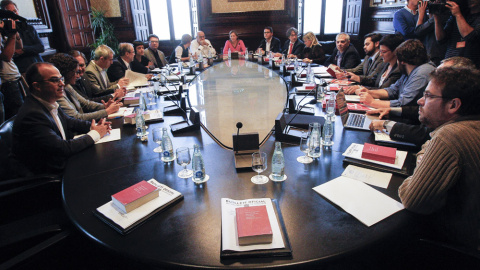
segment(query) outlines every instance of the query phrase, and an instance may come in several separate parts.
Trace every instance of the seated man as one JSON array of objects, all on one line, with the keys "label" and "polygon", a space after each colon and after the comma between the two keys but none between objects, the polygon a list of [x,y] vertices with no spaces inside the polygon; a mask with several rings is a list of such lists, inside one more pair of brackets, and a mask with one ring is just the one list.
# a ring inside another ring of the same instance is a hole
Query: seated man
[{"label": "seated man", "polygon": [[124,87],[116,89],[113,94],[109,94],[97,96],[94,95],[94,93],[101,93],[101,91],[87,79],[85,75],[86,65],[86,59],[85,55],[81,52],[76,50],[69,51],[69,55],[73,56],[78,62],[78,72],[79,77],[75,83],[75,84],[71,85],[74,90],[79,94],[86,99],[97,102],[103,102],[101,101],[108,102],[112,97],[114,101],[115,100],[123,98],[126,94],[126,88]]},{"label": "seated man", "polygon": [[149,46],[145,51],[145,57],[154,64],[155,68],[161,68],[165,66],[168,62],[165,57],[164,53],[158,49],[159,47],[159,39],[157,35],[151,34],[148,38]]},{"label": "seated man", "polygon": [[126,70],[131,70],[130,65],[133,60],[135,56],[133,45],[130,43],[120,43],[118,48],[119,56],[117,59],[116,58],[106,72],[110,81],[117,81],[125,76]]},{"label": "seated man", "polygon": [[287,30],[286,34],[289,40],[285,42],[281,53],[278,53],[274,55],[277,57],[281,57],[282,54],[286,55],[289,58],[295,58],[300,56],[304,49],[305,45],[302,41],[298,39],[298,30],[292,27]]},{"label": "seated man", "polygon": [[[396,83],[384,89],[368,90],[364,88],[357,90],[357,94],[360,95],[360,101],[366,105],[377,108],[396,107],[414,104],[421,97],[429,79],[429,75],[436,67],[428,59],[425,48],[421,42],[417,40],[407,40],[397,47],[395,51],[399,67],[403,75]],[[383,100],[374,100],[376,99],[385,99]]]},{"label": "seated man", "polygon": [[[418,120],[418,112],[419,108],[418,105],[406,106],[391,108],[385,108],[368,111],[367,114],[379,114],[379,118],[390,117],[397,121],[389,120],[373,120],[370,126],[371,131],[385,129],[389,134],[392,140],[395,140],[413,143],[420,147],[424,143],[430,138],[430,132],[433,130],[423,125],[422,126]],[[461,68],[475,69],[475,65],[470,59],[462,57],[451,57],[453,58],[444,59],[438,68],[448,67]]]},{"label": "seated man", "polygon": [[[13,125],[13,142],[12,151],[15,157],[20,161],[32,172],[36,174],[47,173],[59,174],[63,171],[67,158],[94,144],[110,130],[110,123],[102,119],[97,125],[94,120],[90,122],[74,119],[64,114],[62,110],[58,108],[56,101],[64,95],[64,86],[63,79],[59,71],[51,63],[35,63],[26,71],[27,82],[30,86],[30,95],[26,97],[25,102],[19,111]],[[88,134],[73,140],[75,132],[80,133]]]},{"label": "seated man", "polygon": [[363,62],[354,68],[345,70],[350,77],[350,80],[364,85],[366,81],[375,81],[378,74],[380,73],[383,62],[382,58],[379,51],[380,43],[381,38],[382,40],[382,35],[377,33],[370,33],[365,36],[364,41],[364,50],[366,55]]},{"label": "seated man", "polygon": [[216,51],[212,46],[209,40],[205,38],[205,33],[202,31],[198,31],[197,34],[196,39],[191,42],[190,49],[190,51],[197,59],[200,53],[205,58],[206,58],[210,55],[212,57],[216,55]]},{"label": "seated man", "polygon": [[190,45],[192,41],[192,37],[188,34],[184,34],[182,37],[181,42],[175,49],[172,53],[170,57],[170,63],[175,63],[177,59],[184,62],[189,60],[191,55],[190,50],[189,52]]},{"label": "seated man", "polygon": [[86,69],[85,74],[92,84],[96,86],[95,90],[99,90],[102,92],[95,92],[94,95],[102,95],[109,94],[113,93],[115,89],[125,87],[129,84],[128,79],[124,78],[111,82],[107,75],[107,71],[113,62],[113,50],[105,45],[101,45],[97,47],[94,53],[94,59],[89,64]]},{"label": "seated man", "polygon": [[431,74],[431,79],[422,98],[418,100],[419,110],[419,119],[421,123],[433,129],[432,138],[423,145],[421,150],[417,155],[417,166],[412,175],[403,182],[399,189],[399,196],[405,208],[413,212],[425,215],[423,233],[428,234],[427,238],[433,237],[438,240],[464,246],[476,251],[480,245],[480,195],[480,120],[480,107],[477,102],[480,98],[480,71],[471,69],[446,67],[438,69]]},{"label": "seated man", "polygon": [[359,54],[355,47],[350,43],[350,36],[345,33],[341,33],[336,36],[336,47],[330,57],[326,61],[324,65],[328,66],[331,64],[335,65],[341,69],[348,69],[353,68],[360,64],[361,62]]},{"label": "seated man", "polygon": [[281,44],[279,39],[273,36],[273,28],[269,26],[268,26],[264,28],[264,39],[263,39],[258,47],[257,52],[261,54],[261,55],[265,55],[266,52],[280,53],[281,51]]},{"label": "seated man", "polygon": [[78,61],[70,55],[62,53],[57,53],[49,60],[59,71],[63,77],[65,86],[64,88],[65,92],[64,96],[57,101],[57,102],[65,113],[66,114],[74,118],[85,120],[90,120],[94,119],[98,120],[118,111],[122,104],[111,99],[106,103],[103,101],[99,103],[86,99],[76,92],[71,86],[79,79],[78,68]]}]

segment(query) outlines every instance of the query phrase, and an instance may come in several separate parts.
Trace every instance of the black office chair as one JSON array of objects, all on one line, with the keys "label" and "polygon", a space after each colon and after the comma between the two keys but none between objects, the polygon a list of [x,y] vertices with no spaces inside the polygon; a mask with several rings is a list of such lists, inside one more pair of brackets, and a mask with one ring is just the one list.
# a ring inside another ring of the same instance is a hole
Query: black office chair
[{"label": "black office chair", "polygon": [[54,175],[45,175],[20,178],[10,178],[4,177],[14,175],[10,169],[13,163],[10,155],[12,143],[12,127],[15,116],[0,126],[0,174],[2,178],[0,182],[0,203],[1,207],[0,216],[0,269],[7,269],[17,266],[40,253],[45,254],[49,248],[65,239],[70,233],[70,224],[62,207],[61,194],[61,178]]}]

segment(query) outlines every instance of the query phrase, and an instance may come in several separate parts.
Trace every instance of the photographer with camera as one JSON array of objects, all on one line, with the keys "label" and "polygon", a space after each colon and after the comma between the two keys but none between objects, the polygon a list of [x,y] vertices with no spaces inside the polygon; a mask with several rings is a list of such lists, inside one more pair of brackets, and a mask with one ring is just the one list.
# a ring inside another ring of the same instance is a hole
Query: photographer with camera
[{"label": "photographer with camera", "polygon": [[[0,38],[1,42],[0,65],[0,72],[1,86],[0,90],[5,98],[3,103],[5,112],[4,115],[6,120],[17,114],[18,111],[24,102],[20,90],[19,80],[21,76],[17,67],[13,61],[13,57],[15,50],[23,48],[23,43],[17,31],[17,22],[10,19],[3,18],[0,22]],[[8,16],[13,15],[17,15],[9,11],[6,15]]]},{"label": "photographer with camera", "polygon": [[[19,30],[19,34],[21,39],[23,43],[23,48],[17,48],[13,57],[15,63],[22,74],[26,72],[27,68],[33,63],[38,62],[43,62],[43,58],[39,54],[44,52],[45,48],[37,32],[33,26],[25,23],[25,27]],[[1,0],[0,6],[2,10],[10,11],[19,16],[19,12],[17,6],[13,1],[7,0]]]},{"label": "photographer with camera", "polygon": [[452,14],[443,29],[442,24],[439,14],[434,13],[436,40],[440,43],[447,43],[447,48],[445,58],[449,58],[455,56],[462,56],[471,59],[479,69],[480,65],[480,0],[468,0],[468,6],[464,5],[458,0],[454,1],[446,1],[445,6]]}]

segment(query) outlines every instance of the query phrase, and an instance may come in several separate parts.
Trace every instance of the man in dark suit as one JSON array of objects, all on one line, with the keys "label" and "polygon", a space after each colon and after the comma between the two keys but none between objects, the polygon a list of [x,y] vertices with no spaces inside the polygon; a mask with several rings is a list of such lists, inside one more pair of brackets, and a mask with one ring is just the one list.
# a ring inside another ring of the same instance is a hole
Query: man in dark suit
[{"label": "man in dark suit", "polygon": [[361,63],[360,57],[358,52],[353,45],[350,44],[350,36],[345,33],[341,33],[336,36],[336,47],[330,57],[326,60],[325,65],[326,66],[333,64],[337,66],[341,69],[349,69],[355,67]]},{"label": "man in dark suit", "polygon": [[148,38],[149,45],[147,49],[146,48],[144,53],[148,60],[154,64],[155,68],[161,68],[167,65],[167,61],[163,52],[159,50],[159,39],[157,35],[151,34]]},{"label": "man in dark suit", "polygon": [[111,99],[119,99],[123,98],[126,94],[126,88],[124,87],[116,89],[113,94],[109,94],[96,96],[94,93],[99,93],[103,92],[94,85],[85,77],[86,63],[86,59],[85,55],[81,52],[76,50],[69,51],[69,55],[73,56],[78,62],[78,69],[80,78],[76,82],[74,85],[71,85],[75,91],[76,91],[83,97],[92,101],[96,102],[101,103],[102,101],[107,102]]},{"label": "man in dark suit", "polygon": [[[28,69],[26,74],[27,82],[30,86],[30,94],[16,116],[13,127],[13,142],[12,151],[15,157],[27,167],[34,174],[48,173],[61,174],[64,168],[67,158],[94,144],[110,130],[110,123],[102,119],[96,125],[94,120],[90,122],[74,119],[68,116],[60,109],[56,101],[64,96],[64,85],[63,78],[58,70],[51,63],[35,63]],[[73,139],[74,133],[88,133],[76,139]]]},{"label": "man in dark suit", "polygon": [[258,47],[257,51],[263,55],[267,52],[280,53],[281,51],[281,44],[279,39],[273,36],[273,28],[269,26],[268,26],[264,28],[264,39],[263,39]]},{"label": "man in dark suit", "polygon": [[303,51],[305,44],[301,41],[298,38],[298,30],[292,27],[287,30],[286,34],[289,40],[286,41],[283,47],[282,53],[281,54],[277,54],[274,56],[281,56],[282,54],[286,54],[288,58],[300,57],[299,56]]},{"label": "man in dark suit", "polygon": [[377,33],[370,33],[365,36],[364,41],[364,50],[366,55],[363,62],[358,65],[354,68],[350,69],[346,69],[347,73],[351,76],[349,80],[357,82],[361,84],[365,84],[365,79],[376,80],[378,74],[382,68],[383,60],[380,54],[379,50],[380,44],[380,40],[382,39],[382,35]]},{"label": "man in dark suit", "polygon": [[130,64],[133,60],[135,56],[133,45],[130,43],[119,43],[119,57],[113,61],[112,65],[108,68],[107,73],[108,77],[110,81],[117,81],[125,76],[126,70],[130,70]]}]

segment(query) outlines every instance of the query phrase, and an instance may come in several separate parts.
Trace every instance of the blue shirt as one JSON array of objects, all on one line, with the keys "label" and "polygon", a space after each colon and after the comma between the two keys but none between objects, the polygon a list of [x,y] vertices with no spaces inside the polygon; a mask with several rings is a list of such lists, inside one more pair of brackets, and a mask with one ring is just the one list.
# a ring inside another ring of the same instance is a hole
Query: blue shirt
[{"label": "blue shirt", "polygon": [[409,75],[403,74],[400,78],[396,83],[385,89],[388,93],[390,101],[390,107],[397,107],[416,104],[417,100],[422,96],[425,89],[429,81],[429,76],[432,71],[436,69],[433,63],[429,62],[421,65],[415,68]]},{"label": "blue shirt", "polygon": [[402,8],[394,13],[393,23],[394,29],[396,33],[400,33],[404,36],[405,40],[410,39],[414,39],[415,37],[415,30],[419,15],[418,12],[414,15],[408,10],[406,8]]}]

